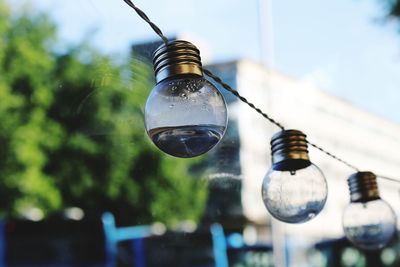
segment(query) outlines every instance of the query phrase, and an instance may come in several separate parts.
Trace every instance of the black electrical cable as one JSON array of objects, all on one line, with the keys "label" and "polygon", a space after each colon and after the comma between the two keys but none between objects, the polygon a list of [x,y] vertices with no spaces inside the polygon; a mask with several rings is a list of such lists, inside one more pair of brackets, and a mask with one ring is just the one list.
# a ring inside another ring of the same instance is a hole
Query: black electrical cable
[{"label": "black electrical cable", "polygon": [[133,2],[129,0],[124,0],[125,3],[133,9],[134,9],[137,14],[146,22],[147,22],[156,34],[162,39],[165,44],[168,44],[168,38],[164,35],[159,27],[149,19],[149,18],[143,11],[133,4]]},{"label": "black electrical cable", "polygon": [[238,91],[234,90],[231,86],[222,81],[222,79],[217,76],[210,71],[206,69],[203,68],[203,72],[212,79],[219,84],[226,90],[233,94],[234,95],[249,106],[254,110],[260,114],[266,119],[278,127],[282,130],[286,129],[278,122],[265,113],[259,108],[257,108],[254,104],[250,102],[244,97],[240,95]]}]

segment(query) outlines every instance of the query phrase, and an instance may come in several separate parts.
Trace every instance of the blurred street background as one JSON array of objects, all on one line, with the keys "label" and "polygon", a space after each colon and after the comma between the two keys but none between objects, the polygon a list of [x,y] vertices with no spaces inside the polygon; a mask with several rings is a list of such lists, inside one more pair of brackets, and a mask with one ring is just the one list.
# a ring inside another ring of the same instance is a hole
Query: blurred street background
[{"label": "blurred street background", "polygon": [[[229,123],[225,138],[210,153],[194,159],[178,159],[164,154],[153,145],[145,132],[143,114],[146,98],[155,84],[151,61],[152,53],[161,43],[149,27],[122,1],[94,0],[81,1],[61,0],[0,0],[0,266],[90,266],[259,267],[263,266],[306,267],[359,267],[400,266],[400,245],[397,235],[386,248],[373,252],[364,252],[352,246],[343,236],[341,212],[350,200],[345,179],[352,173],[350,169],[311,149],[311,158],[325,173],[329,186],[328,201],[322,213],[307,224],[288,225],[273,220],[263,205],[260,192],[262,180],[270,165],[270,136],[279,130],[221,88],[229,109]],[[398,107],[400,99],[400,39],[398,18],[400,5],[397,1],[376,0],[303,1],[212,1],[176,0],[147,1],[141,0],[135,2],[158,24],[169,38],[190,40],[200,48],[204,64],[247,98],[289,128],[301,129],[314,141],[362,168],[400,178],[400,113]],[[381,196],[400,214],[400,190],[397,184],[380,181]]]}]

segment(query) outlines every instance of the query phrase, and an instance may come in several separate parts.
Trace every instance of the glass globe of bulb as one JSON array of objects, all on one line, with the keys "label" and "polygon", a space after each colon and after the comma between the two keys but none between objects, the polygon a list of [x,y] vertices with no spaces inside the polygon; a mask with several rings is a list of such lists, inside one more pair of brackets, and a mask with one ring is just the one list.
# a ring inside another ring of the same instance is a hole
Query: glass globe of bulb
[{"label": "glass globe of bulb", "polygon": [[145,108],[145,125],[148,135],[156,146],[166,153],[177,157],[188,158],[198,156],[212,149],[221,139],[225,132],[227,124],[227,109],[223,96],[212,84],[202,77],[198,76],[182,75],[183,76],[164,80],[156,85],[148,98]]},{"label": "glass globe of bulb", "polygon": [[145,108],[145,125],[148,135],[156,146],[166,153],[177,157],[188,158],[198,156],[212,149],[222,138],[225,132],[227,124],[227,110],[225,100],[219,91],[203,77],[203,70],[201,64],[200,51],[190,42],[178,40],[160,46],[154,53],[153,62],[157,84],[148,97]]},{"label": "glass globe of bulb", "polygon": [[368,250],[373,250],[382,248],[391,240],[396,230],[396,217],[394,212],[388,203],[381,199],[375,199],[377,200],[369,201],[364,203],[360,202],[350,203],[345,209],[343,213],[343,226],[346,237],[357,247]]},{"label": "glass globe of bulb", "polygon": [[302,223],[310,220],[320,213],[324,206],[326,201],[328,192],[327,183],[323,174],[318,167],[311,163],[305,165],[309,166],[296,170],[282,170],[279,165],[273,165],[266,175],[262,185],[262,196],[265,206],[272,216],[281,221],[288,223]]}]

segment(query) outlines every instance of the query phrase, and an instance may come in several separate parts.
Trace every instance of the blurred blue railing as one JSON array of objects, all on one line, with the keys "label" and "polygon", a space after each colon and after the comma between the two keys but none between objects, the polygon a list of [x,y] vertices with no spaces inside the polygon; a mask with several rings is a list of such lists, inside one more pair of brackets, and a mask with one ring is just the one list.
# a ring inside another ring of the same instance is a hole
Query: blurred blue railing
[{"label": "blurred blue railing", "polygon": [[[146,267],[144,239],[155,235],[151,226],[141,226],[119,227],[116,226],[114,216],[110,213],[104,213],[102,219],[105,236],[106,266],[109,267],[116,267],[118,260],[118,243],[124,241],[132,241],[133,263],[134,267]],[[244,243],[242,234],[238,233],[231,233],[226,235],[222,226],[217,223],[213,223],[210,228],[212,250],[214,258],[214,267],[229,267],[229,252],[234,252],[261,251],[265,252],[273,250],[270,245],[264,245],[248,246]]]},{"label": "blurred blue railing", "polygon": [[144,248],[143,239],[147,237],[152,236],[152,226],[140,226],[120,227],[116,227],[115,220],[114,216],[111,213],[107,212],[102,215],[102,221],[104,229],[105,237],[106,264],[107,267],[113,267],[117,266],[118,243],[124,241],[132,240],[134,257],[133,258],[133,262],[135,267],[145,267]]}]

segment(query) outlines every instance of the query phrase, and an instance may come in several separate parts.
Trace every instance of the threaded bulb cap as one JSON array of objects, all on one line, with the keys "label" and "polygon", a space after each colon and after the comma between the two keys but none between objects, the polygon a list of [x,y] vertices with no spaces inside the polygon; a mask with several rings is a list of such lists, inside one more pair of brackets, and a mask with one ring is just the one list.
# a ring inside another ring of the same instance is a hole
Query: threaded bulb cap
[{"label": "threaded bulb cap", "polygon": [[380,197],[377,182],[377,178],[375,174],[371,172],[357,172],[349,177],[347,181],[349,186],[351,202],[361,202],[363,203],[375,200],[380,199]]},{"label": "threaded bulb cap", "polygon": [[300,131],[296,130],[284,130],[277,133],[272,137],[271,142],[271,151],[273,168],[277,170],[288,171],[293,171],[305,168],[311,165],[308,152],[308,146],[307,142],[306,135]]},{"label": "threaded bulb cap", "polygon": [[202,65],[201,61],[200,52],[192,43],[185,41],[180,40],[176,40],[167,44],[163,44],[154,51],[153,58],[153,63],[156,80],[157,84],[158,83],[165,79],[178,75],[186,74],[199,76],[203,76]]}]

